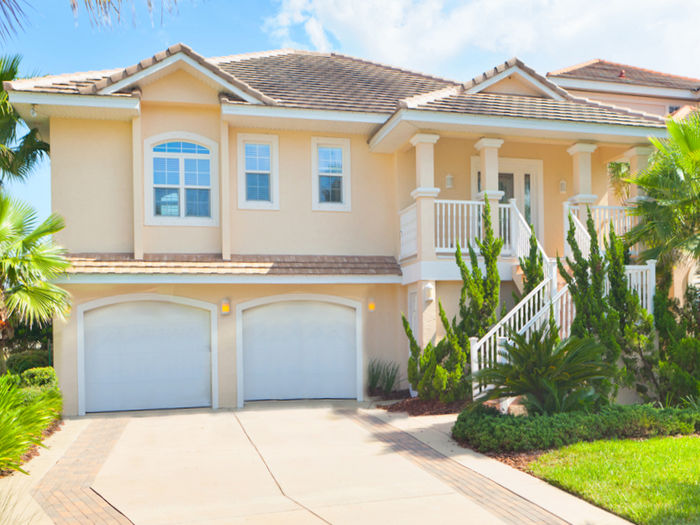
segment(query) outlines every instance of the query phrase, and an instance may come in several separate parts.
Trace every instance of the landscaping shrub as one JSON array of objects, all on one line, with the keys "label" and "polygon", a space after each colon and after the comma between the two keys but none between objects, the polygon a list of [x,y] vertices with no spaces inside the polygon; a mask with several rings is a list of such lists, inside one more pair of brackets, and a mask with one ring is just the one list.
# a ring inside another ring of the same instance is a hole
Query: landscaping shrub
[{"label": "landscaping shrub", "polygon": [[453,438],[481,452],[502,451],[523,451],[551,449],[578,442],[605,439],[636,438],[681,434],[690,434],[700,431],[700,412],[690,409],[668,408],[657,408],[650,405],[611,406],[602,408],[598,413],[573,412],[550,415],[519,416],[505,415],[492,408],[478,405],[467,409],[460,414],[452,430]]},{"label": "landscaping shrub", "polygon": [[399,368],[398,364],[377,359],[372,359],[368,366],[368,388],[370,395],[388,395],[394,391],[397,383]]},{"label": "landscaping shrub", "polygon": [[22,352],[10,355],[7,361],[7,370],[13,374],[21,374],[28,369],[42,367],[46,367],[50,365],[49,352],[46,350],[33,350],[31,351]]},{"label": "landscaping shrub", "polygon": [[25,371],[21,374],[22,385],[28,387],[52,387],[58,384],[56,375],[53,367],[40,367],[36,368],[32,368]]},{"label": "landscaping shrub", "polygon": [[22,455],[32,446],[41,444],[42,432],[54,421],[60,418],[62,403],[61,394],[57,387],[32,387],[25,389],[19,387],[18,377],[7,374],[0,378],[0,470],[17,470],[24,472],[20,467]]},{"label": "landscaping shrub", "polygon": [[549,324],[533,330],[529,336],[511,332],[508,341],[499,353],[502,360],[474,375],[474,379],[484,385],[491,385],[478,400],[480,401],[521,396],[529,414],[547,414],[579,410],[606,402],[597,388],[601,381],[612,376],[615,372],[614,368],[603,361],[604,348],[592,338],[581,339],[572,337],[564,341],[559,340],[557,328],[552,318]]}]

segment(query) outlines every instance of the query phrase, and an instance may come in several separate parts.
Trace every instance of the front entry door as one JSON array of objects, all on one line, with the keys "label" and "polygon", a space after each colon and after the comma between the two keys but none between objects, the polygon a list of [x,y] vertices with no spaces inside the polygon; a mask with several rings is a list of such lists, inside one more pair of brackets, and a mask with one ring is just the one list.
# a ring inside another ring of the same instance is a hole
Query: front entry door
[{"label": "front entry door", "polygon": [[509,200],[515,197],[514,188],[514,173],[499,173],[499,177],[498,186],[499,191],[503,192],[500,202],[505,204],[509,202]]}]

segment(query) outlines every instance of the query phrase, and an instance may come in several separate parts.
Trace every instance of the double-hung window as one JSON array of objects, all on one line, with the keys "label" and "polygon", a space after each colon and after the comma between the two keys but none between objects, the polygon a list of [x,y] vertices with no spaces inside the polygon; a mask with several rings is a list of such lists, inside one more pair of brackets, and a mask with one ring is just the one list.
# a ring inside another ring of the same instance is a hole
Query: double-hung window
[{"label": "double-hung window", "polygon": [[334,138],[325,138],[313,137],[312,142],[312,173],[313,179],[312,186],[313,192],[312,209],[317,210],[340,211],[350,211],[351,207],[350,162],[350,143],[348,139]]},{"label": "double-hung window", "polygon": [[206,225],[215,222],[214,210],[213,179],[213,158],[211,149],[195,142],[173,140],[155,144],[150,150],[151,168],[150,172],[151,220],[146,221],[151,224],[193,224]]},{"label": "double-hung window", "polygon": [[258,134],[238,134],[238,203],[240,209],[279,209],[278,141],[278,137],[274,135]]}]

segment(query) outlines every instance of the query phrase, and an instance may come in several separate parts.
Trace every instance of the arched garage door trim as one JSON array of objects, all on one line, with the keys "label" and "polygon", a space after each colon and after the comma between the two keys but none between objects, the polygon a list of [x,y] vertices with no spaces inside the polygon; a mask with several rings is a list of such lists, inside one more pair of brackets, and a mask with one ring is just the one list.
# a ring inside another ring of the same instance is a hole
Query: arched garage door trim
[{"label": "arched garage door trim", "polygon": [[77,356],[78,398],[78,415],[85,415],[86,400],[85,373],[85,326],[84,319],[85,313],[91,310],[121,303],[143,301],[150,301],[172,303],[188,306],[204,310],[210,312],[211,375],[211,397],[213,410],[218,408],[218,377],[217,373],[218,367],[217,305],[206,302],[183,297],[158,294],[142,293],[144,294],[127,294],[102,298],[80,304],[77,308]]},{"label": "arched garage door trim", "polygon": [[236,308],[236,359],[237,381],[237,407],[242,408],[244,404],[244,365],[243,330],[243,314],[246,310],[265,305],[282,302],[305,301],[323,302],[350,307],[355,311],[356,368],[356,400],[363,401],[363,334],[362,303],[354,300],[329,295],[317,294],[283,294],[256,299],[238,304]]}]

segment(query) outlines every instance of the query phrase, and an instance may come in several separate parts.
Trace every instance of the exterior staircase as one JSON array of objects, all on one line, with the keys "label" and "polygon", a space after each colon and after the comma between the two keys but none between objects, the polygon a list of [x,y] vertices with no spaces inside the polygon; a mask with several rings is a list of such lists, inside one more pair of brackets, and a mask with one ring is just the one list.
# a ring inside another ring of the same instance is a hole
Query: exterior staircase
[{"label": "exterior staircase", "polygon": [[[492,366],[503,358],[499,353],[511,330],[527,336],[549,321],[550,309],[553,313],[554,319],[562,339],[569,337],[575,314],[575,308],[568,285],[559,274],[555,260],[548,258],[539,241],[538,248],[543,257],[545,273],[544,279],[537,287],[524,297],[495,325],[481,338],[470,338],[471,369],[472,373]],[[655,285],[655,261],[649,261],[644,265],[627,265],[626,272],[629,287],[639,296],[642,306],[652,312]],[[515,207],[514,213],[521,229],[515,238],[519,240],[514,250],[516,257],[524,256],[529,250],[530,227]],[[586,258],[590,253],[591,238],[577,214],[567,210],[574,222],[576,242]],[[473,397],[476,397],[488,389],[488,385],[473,382]],[[513,271],[514,280],[518,286],[516,278],[519,269],[520,283],[519,288],[522,292],[522,271],[518,265]],[[572,252],[567,242],[565,250],[566,256],[571,256]]]}]

